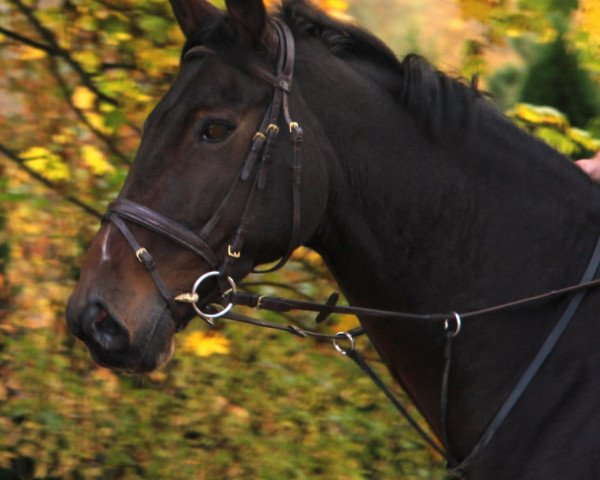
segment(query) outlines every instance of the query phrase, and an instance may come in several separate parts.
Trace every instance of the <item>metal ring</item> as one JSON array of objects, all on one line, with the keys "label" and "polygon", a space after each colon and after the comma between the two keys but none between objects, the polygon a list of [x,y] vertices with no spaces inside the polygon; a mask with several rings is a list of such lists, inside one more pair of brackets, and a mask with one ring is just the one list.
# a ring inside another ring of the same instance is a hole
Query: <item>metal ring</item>
[{"label": "metal ring", "polygon": [[455,327],[453,332],[449,332],[450,328],[449,321],[447,320],[444,321],[444,327],[445,329],[453,338],[457,336],[461,330],[462,326],[462,321],[460,315],[456,312],[451,312],[454,316],[455,320]]},{"label": "metal ring", "polygon": [[348,349],[344,349],[338,345],[337,340],[338,342],[338,338],[333,339],[333,344],[337,352],[341,353],[343,355],[347,355],[349,351],[353,351],[355,348],[355,339],[349,332],[345,331],[343,332],[339,332],[335,335],[338,336],[343,336],[350,342],[350,346]]},{"label": "metal ring", "polygon": [[[218,318],[226,314],[234,305],[231,301],[227,306],[223,307],[223,309],[217,313],[211,314],[202,311],[195,302],[192,305],[197,314],[203,318],[208,319]],[[198,288],[207,278],[220,275],[220,272],[216,271],[212,271],[204,274],[197,279],[193,285],[191,293],[195,294]],[[231,287],[231,291],[235,294],[237,291],[236,285],[233,279],[229,276],[227,276],[226,279]]]}]

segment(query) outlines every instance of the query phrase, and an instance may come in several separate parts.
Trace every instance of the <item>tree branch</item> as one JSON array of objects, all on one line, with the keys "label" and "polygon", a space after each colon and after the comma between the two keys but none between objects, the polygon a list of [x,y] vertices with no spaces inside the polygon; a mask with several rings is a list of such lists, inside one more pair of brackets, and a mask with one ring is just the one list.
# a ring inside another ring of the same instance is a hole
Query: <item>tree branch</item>
[{"label": "tree branch", "polygon": [[139,70],[137,66],[135,64],[117,63],[106,62],[102,62],[99,68],[103,71],[114,70]]},{"label": "tree branch", "polygon": [[108,96],[99,90],[94,83],[90,74],[76,61],[72,58],[68,51],[60,47],[52,31],[45,27],[37,18],[34,14],[33,10],[25,5],[21,0],[9,0],[28,20],[35,29],[45,40],[53,50],[53,54],[62,57],[74,70],[79,76],[83,84],[96,94],[102,100],[115,106],[119,103],[114,99]]},{"label": "tree branch", "polygon": [[77,107],[72,101],[67,83],[61,73],[56,62],[53,58],[49,58],[50,68],[50,72],[58,83],[64,98],[69,107],[86,127],[98,138],[104,143],[110,151],[112,153],[120,159],[123,164],[129,166],[131,163],[130,159],[122,152],[118,148],[110,137],[106,135],[91,124],[82,110]]},{"label": "tree branch", "polygon": [[0,143],[0,153],[17,165],[20,169],[24,171],[33,178],[48,188],[56,193],[68,202],[78,207],[87,213],[99,219],[103,216],[94,208],[72,195],[62,192],[58,185],[46,178],[29,167],[26,163],[18,154],[7,147],[4,144]]},{"label": "tree branch", "polygon": [[41,43],[21,35],[17,33],[7,29],[0,27],[0,33],[7,37],[29,46],[43,51],[51,55],[58,55],[62,56],[61,52],[56,50],[54,47]]}]

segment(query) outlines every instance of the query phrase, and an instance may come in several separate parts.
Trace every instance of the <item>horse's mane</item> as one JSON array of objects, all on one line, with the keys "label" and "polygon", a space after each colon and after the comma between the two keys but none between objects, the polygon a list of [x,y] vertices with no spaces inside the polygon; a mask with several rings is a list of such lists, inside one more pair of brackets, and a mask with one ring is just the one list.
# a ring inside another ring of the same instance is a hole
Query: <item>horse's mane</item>
[{"label": "horse's mane", "polygon": [[[284,0],[279,13],[297,37],[308,36],[318,39],[335,55],[350,62],[360,62],[362,68],[356,70],[364,75],[364,67],[373,71],[369,78],[378,79],[377,70],[386,72],[386,80],[382,85],[400,106],[406,110],[424,130],[436,138],[449,136],[455,138],[465,131],[476,116],[476,106],[480,101],[482,96],[475,86],[468,85],[464,80],[451,77],[435,69],[422,56],[410,54],[401,61],[381,40],[367,30],[348,22],[337,20],[311,5],[307,0]],[[204,44],[228,53],[238,67],[244,68],[251,61],[240,48],[234,31],[223,16],[187,40],[184,52],[195,45]]]},{"label": "horse's mane", "polygon": [[395,75],[396,81],[392,82],[386,81],[384,86],[398,103],[428,132],[437,138],[465,131],[476,115],[475,105],[481,101],[483,96],[478,90],[475,81],[469,84],[461,78],[453,78],[433,68],[427,60],[418,55],[413,54],[407,55],[401,62],[395,55],[381,40],[367,30],[348,22],[338,20],[313,7],[304,0],[283,0],[282,16],[297,36],[307,35],[318,39],[327,46],[334,55],[351,61],[356,60],[370,64],[375,68],[382,68]]}]

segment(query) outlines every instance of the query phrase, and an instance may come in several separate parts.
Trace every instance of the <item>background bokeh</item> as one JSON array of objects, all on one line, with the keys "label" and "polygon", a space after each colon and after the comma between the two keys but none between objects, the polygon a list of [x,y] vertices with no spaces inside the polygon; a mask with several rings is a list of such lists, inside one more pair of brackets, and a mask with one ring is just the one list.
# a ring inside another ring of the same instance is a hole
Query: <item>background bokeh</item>
[{"label": "background bokeh", "polygon": [[[0,0],[0,363],[0,479],[336,479],[444,479],[442,462],[418,440],[379,391],[349,362],[335,353],[331,345],[237,325],[220,325],[212,331],[197,321],[178,336],[176,357],[166,368],[146,376],[120,375],[94,365],[84,347],[69,336],[64,325],[65,302],[76,280],[83,253],[99,224],[91,212],[101,212],[119,190],[139,142],[143,120],[176,74],[182,37],[165,0]],[[587,157],[600,148],[600,3],[594,0],[322,0],[315,2],[337,17],[363,25],[383,38],[400,57],[410,52],[421,53],[444,72],[475,81],[519,124],[573,158]],[[246,289],[323,300],[335,287],[317,254],[301,248],[283,272],[246,281]],[[352,317],[337,317],[321,329],[337,331],[356,325]],[[313,327],[311,316],[282,317],[263,314],[273,320]],[[363,340],[361,347],[380,370],[375,353]]]}]

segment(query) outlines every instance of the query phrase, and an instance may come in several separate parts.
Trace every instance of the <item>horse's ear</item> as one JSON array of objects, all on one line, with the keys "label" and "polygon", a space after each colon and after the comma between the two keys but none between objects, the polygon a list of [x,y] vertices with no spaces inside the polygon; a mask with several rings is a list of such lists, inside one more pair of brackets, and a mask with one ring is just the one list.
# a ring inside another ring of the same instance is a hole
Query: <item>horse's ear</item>
[{"label": "horse's ear", "polygon": [[178,23],[185,36],[188,38],[201,28],[212,18],[216,16],[221,15],[221,11],[206,0],[170,0],[171,7]]},{"label": "horse's ear", "polygon": [[266,10],[262,0],[226,0],[226,7],[232,23],[242,41],[249,46],[255,46],[259,44],[262,38],[266,22]]}]

